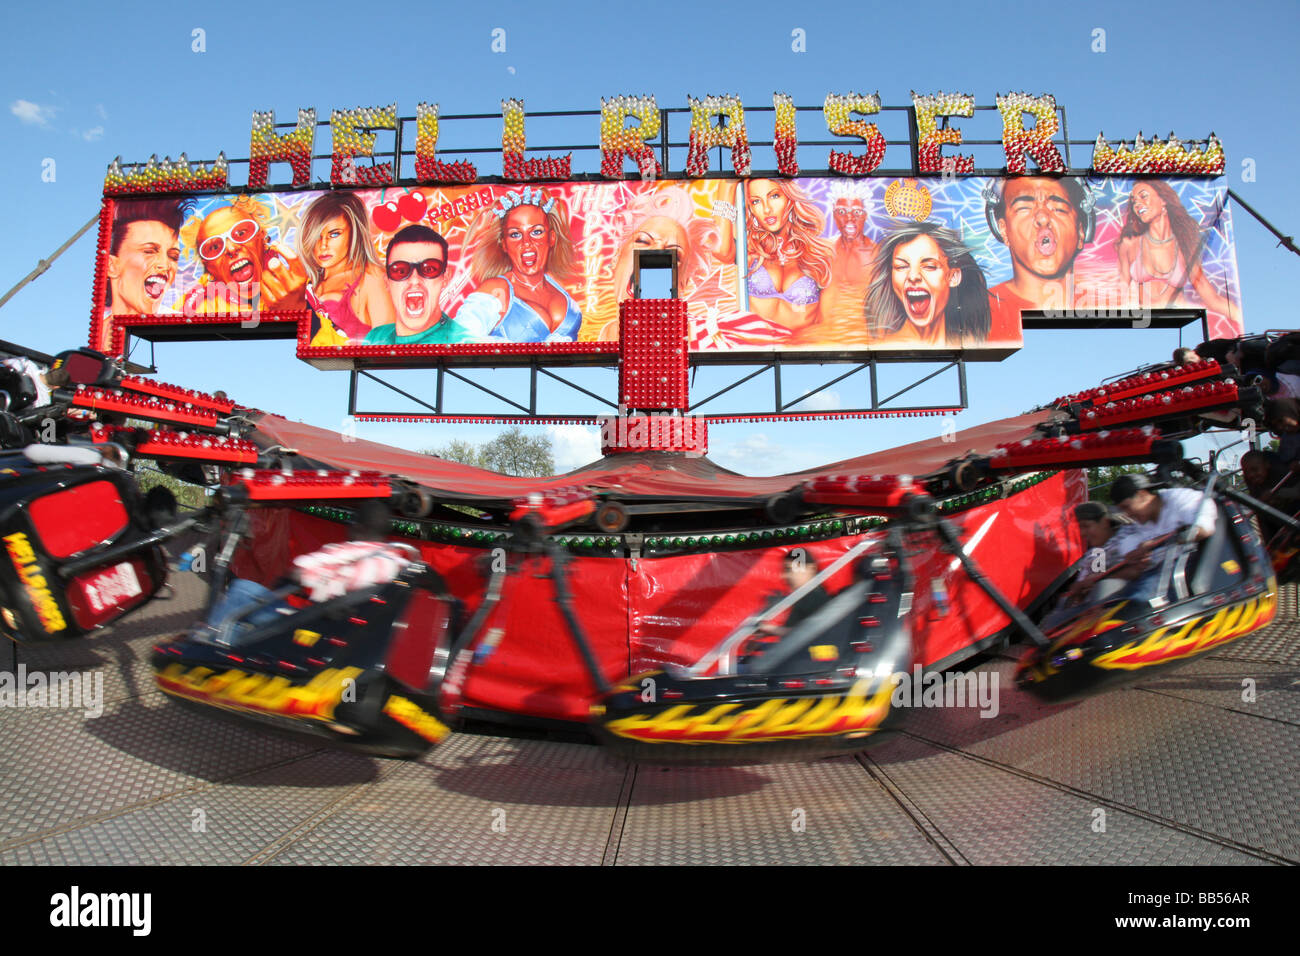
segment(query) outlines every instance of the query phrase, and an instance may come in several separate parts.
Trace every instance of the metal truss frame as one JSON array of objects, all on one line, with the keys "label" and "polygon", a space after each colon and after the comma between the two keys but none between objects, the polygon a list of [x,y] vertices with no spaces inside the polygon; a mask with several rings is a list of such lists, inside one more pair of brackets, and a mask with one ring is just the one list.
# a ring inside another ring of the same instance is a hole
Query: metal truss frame
[{"label": "metal truss frame", "polygon": [[[526,404],[466,376],[463,369],[437,365],[431,370],[435,372],[435,395],[431,403],[384,379],[372,369],[349,370],[348,414],[353,416],[398,419],[409,416],[503,421],[596,421],[600,416],[589,413],[567,414],[542,414],[538,410],[537,385],[543,375],[603,404],[612,415],[620,412],[617,403],[567,379],[535,358],[529,364],[529,392]],[[685,411],[705,418],[714,417],[703,406],[766,372],[772,372],[773,402],[771,410],[717,412],[716,418],[779,418],[816,414],[820,410],[798,410],[796,405],[865,370],[870,380],[870,407],[829,409],[825,414],[856,415],[949,411],[969,407],[965,362],[961,353],[945,353],[902,362],[893,359],[885,364],[933,364],[939,366],[882,399],[878,374],[879,360],[874,356],[787,401],[783,392],[782,367],[794,364],[809,364],[775,357],[693,404]],[[519,411],[514,413],[449,410],[445,400],[445,383],[448,376],[472,387]],[[923,384],[955,368],[958,401],[940,405],[896,405],[890,403]],[[417,411],[364,410],[358,407],[358,385],[364,377],[421,406]],[[595,367],[617,369],[616,364]]]},{"label": "metal truss frame", "polygon": [[[929,363],[941,366],[882,399],[878,374],[879,359],[873,356],[823,383],[786,402],[783,392],[782,367],[797,363],[777,357],[702,399],[693,402],[688,410],[691,414],[700,414],[704,406],[726,393],[768,371],[772,371],[773,407],[771,412],[743,413],[721,413],[728,417],[743,415],[747,417],[774,417],[814,413],[819,410],[797,410],[796,405],[836,384],[864,371],[869,373],[871,403],[869,407],[828,409],[827,414],[845,415],[890,412],[948,411],[952,408],[968,408],[968,397],[965,360],[959,352],[902,361],[892,360],[886,363],[891,365]],[[938,406],[909,406],[888,404],[902,395],[952,369],[956,369],[958,401]]]},{"label": "metal truss frame", "polygon": [[[558,374],[554,368],[544,366],[540,357],[529,360],[529,392],[526,405],[462,374],[469,369],[438,364],[431,369],[435,374],[435,395],[432,404],[386,380],[371,369],[353,369],[349,371],[348,415],[367,417],[400,417],[413,414],[424,416],[448,417],[508,421],[563,419],[567,421],[596,420],[597,416],[588,413],[568,414],[541,414],[538,410],[538,386],[541,375],[554,380],[608,407],[612,415],[618,412],[618,405],[607,398]],[[445,398],[445,383],[448,376],[474,388],[518,410],[518,414],[495,412],[480,413],[447,410]],[[358,409],[358,385],[362,377],[373,381],[421,406],[424,411],[410,412],[371,411]],[[617,364],[603,364],[595,367],[617,370]]]}]

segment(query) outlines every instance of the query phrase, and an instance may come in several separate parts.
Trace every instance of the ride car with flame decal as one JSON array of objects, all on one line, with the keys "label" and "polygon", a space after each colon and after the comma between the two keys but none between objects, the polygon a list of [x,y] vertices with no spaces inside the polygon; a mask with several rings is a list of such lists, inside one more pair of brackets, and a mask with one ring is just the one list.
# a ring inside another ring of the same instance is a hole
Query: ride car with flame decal
[{"label": "ride car with flame decal", "polygon": [[1150,600],[1123,596],[1083,610],[1048,633],[1049,645],[1031,647],[1018,662],[1015,678],[1019,685],[1044,700],[1061,701],[1113,687],[1185,664],[1270,623],[1276,614],[1277,587],[1270,558],[1247,515],[1232,501],[1219,501],[1215,533],[1199,544],[1170,543],[1160,561],[1162,587]]}]

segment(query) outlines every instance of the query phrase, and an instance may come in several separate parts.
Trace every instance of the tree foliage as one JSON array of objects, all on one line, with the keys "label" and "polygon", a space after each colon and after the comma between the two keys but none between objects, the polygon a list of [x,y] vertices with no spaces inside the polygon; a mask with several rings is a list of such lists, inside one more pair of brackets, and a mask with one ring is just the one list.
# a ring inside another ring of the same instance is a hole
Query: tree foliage
[{"label": "tree foliage", "polygon": [[1123,474],[1133,474],[1147,471],[1143,465],[1123,465],[1105,466],[1088,469],[1088,477],[1089,497],[1094,500],[1103,500],[1109,502],[1109,492],[1111,484]]},{"label": "tree foliage", "polygon": [[501,473],[518,476],[537,477],[550,476],[555,470],[551,439],[543,434],[529,436],[521,427],[514,426],[487,443],[482,450],[485,466]]},{"label": "tree foliage", "polygon": [[555,471],[551,439],[543,434],[529,435],[520,426],[513,426],[482,446],[462,440],[453,440],[446,445],[426,451],[445,459],[495,471],[512,476],[541,477],[552,475]]},{"label": "tree foliage", "polygon": [[149,460],[139,459],[134,462],[134,473],[137,485],[142,495],[155,486],[162,486],[171,491],[183,509],[199,509],[207,506],[209,497],[208,491],[202,486],[187,482],[161,471],[155,463]]},{"label": "tree foliage", "polygon": [[424,454],[431,454],[444,459],[478,467],[485,467],[480,447],[471,442],[456,439],[441,447],[425,450]]}]

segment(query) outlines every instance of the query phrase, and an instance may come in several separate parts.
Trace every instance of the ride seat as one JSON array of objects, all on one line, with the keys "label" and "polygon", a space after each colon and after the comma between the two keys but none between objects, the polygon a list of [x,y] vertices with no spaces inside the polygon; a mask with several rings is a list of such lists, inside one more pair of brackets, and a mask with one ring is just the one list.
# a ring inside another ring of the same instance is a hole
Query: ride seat
[{"label": "ride seat", "polygon": [[1222,582],[1217,580],[1224,572],[1222,565],[1231,559],[1240,563],[1245,559],[1235,542],[1235,536],[1232,532],[1232,517],[1220,502],[1217,507],[1216,530],[1211,537],[1200,543],[1188,562],[1184,572],[1190,594],[1199,595],[1223,586]]},{"label": "ride seat", "polygon": [[759,655],[750,650],[750,656],[761,659],[748,661],[746,671],[752,674],[797,674],[827,669],[808,655],[812,644],[841,644],[845,629],[856,626],[870,593],[874,590],[874,582],[867,580],[856,580],[831,598],[812,615],[769,645]]}]

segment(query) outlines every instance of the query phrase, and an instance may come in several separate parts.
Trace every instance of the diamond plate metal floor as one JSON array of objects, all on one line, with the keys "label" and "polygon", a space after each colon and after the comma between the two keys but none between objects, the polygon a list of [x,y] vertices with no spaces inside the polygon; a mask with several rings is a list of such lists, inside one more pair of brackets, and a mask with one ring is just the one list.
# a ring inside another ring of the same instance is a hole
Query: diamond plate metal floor
[{"label": "diamond plate metal floor", "polygon": [[[625,763],[594,746],[459,733],[419,761],[383,760],[339,752],[236,721],[215,720],[177,706],[155,689],[146,663],[152,642],[188,623],[202,599],[202,585],[190,574],[176,574],[174,595],[90,641],[16,651],[27,671],[74,671],[103,675],[103,713],[92,717],[82,710],[0,707],[0,864],[641,864],[1259,864],[1300,862],[1300,631],[1295,589],[1284,589],[1278,623],[1173,674],[1074,704],[1048,707],[1017,691],[1011,681],[1013,651],[981,662],[973,671],[999,679],[999,713],[985,720],[974,708],[916,710],[902,733],[862,754],[807,763],[729,768],[666,767]],[[13,650],[2,647],[0,670],[13,669]]]}]

